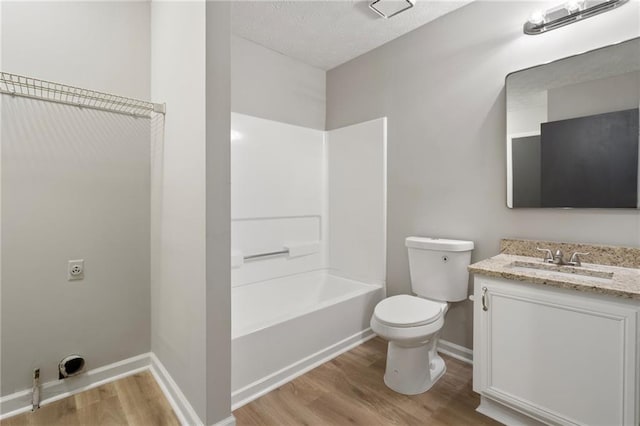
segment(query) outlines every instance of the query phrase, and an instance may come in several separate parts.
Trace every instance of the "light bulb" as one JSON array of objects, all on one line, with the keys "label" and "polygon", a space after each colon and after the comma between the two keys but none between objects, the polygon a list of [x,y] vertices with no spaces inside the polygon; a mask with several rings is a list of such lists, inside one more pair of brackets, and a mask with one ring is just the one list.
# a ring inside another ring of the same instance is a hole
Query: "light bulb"
[{"label": "light bulb", "polygon": [[578,12],[582,9],[584,4],[584,0],[570,0],[566,3],[565,7],[567,11],[571,14]]},{"label": "light bulb", "polygon": [[529,22],[534,25],[540,25],[544,23],[545,21],[545,14],[544,12],[540,10],[535,10],[531,15],[529,19]]}]

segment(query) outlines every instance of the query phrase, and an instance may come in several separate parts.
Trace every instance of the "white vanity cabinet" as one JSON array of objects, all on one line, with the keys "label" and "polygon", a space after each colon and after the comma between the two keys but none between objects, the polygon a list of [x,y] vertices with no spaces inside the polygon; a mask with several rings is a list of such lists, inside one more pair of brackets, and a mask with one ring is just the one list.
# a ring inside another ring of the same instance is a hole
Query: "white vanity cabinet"
[{"label": "white vanity cabinet", "polygon": [[473,389],[481,395],[482,401],[478,411],[506,424],[534,424],[538,422],[549,424],[611,426],[640,424],[640,301],[542,285],[476,275],[474,281],[474,366]]}]

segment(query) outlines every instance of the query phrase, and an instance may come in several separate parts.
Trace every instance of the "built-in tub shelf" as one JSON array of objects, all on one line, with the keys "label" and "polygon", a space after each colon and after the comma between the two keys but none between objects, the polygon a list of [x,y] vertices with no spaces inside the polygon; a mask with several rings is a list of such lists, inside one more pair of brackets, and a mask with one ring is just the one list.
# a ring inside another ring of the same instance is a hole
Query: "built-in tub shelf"
[{"label": "built-in tub shelf", "polygon": [[310,255],[319,252],[321,249],[321,241],[312,241],[310,242],[292,243],[279,250],[270,251],[246,255],[237,250],[232,250],[231,259],[232,267],[240,267],[247,261],[251,261],[271,258],[275,256],[287,256],[291,258]]}]

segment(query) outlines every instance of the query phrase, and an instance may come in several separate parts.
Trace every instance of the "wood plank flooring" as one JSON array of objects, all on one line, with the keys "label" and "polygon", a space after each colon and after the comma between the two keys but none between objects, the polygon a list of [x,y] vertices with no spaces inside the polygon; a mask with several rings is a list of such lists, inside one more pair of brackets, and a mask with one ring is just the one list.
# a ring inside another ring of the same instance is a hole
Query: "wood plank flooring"
[{"label": "wood plank flooring", "polygon": [[116,381],[43,406],[35,412],[31,412],[6,419],[0,422],[0,426],[36,426],[47,425],[56,426],[97,425],[106,426],[115,425],[148,426],[152,425],[163,426],[176,426],[180,424],[172,409],[152,375],[147,371],[130,376]]},{"label": "wood plank flooring", "polygon": [[[480,399],[471,389],[472,367],[449,357],[444,357],[447,364],[447,373],[429,392],[415,396],[405,396],[390,390],[382,383],[386,359],[386,342],[377,337],[301,376],[234,412],[238,426],[260,425],[267,426],[309,425],[318,426],[364,425],[368,426],[397,425],[497,425],[497,423],[475,411]],[[31,426],[50,425],[54,426],[99,425],[172,426],[180,424],[150,372],[143,372],[44,406],[34,413],[27,413],[1,421],[0,426]]]},{"label": "wood plank flooring", "polygon": [[474,411],[479,403],[479,396],[472,391],[472,366],[446,356],[447,372],[429,392],[414,396],[405,396],[392,391],[383,384],[387,343],[381,339],[375,338],[301,376],[264,396],[234,411],[238,426],[259,425],[319,425],[370,425],[496,425],[500,424]]}]

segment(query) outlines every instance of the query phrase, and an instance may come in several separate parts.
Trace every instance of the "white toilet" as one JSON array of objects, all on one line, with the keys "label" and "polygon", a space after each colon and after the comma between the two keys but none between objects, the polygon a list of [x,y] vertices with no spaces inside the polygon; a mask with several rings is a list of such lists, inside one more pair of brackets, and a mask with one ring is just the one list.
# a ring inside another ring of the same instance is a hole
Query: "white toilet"
[{"label": "white toilet", "polygon": [[371,328],[379,336],[389,341],[384,382],[391,389],[402,394],[413,395],[422,393],[430,389],[446,370],[444,360],[437,354],[436,347],[440,332],[443,326],[449,302],[461,301],[467,299],[468,279],[468,269],[474,242],[468,241],[415,237],[408,237],[405,242],[408,252],[412,291],[418,296],[400,295],[387,298],[378,303],[371,319]]}]

